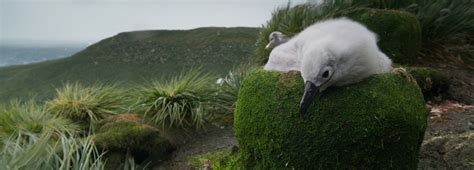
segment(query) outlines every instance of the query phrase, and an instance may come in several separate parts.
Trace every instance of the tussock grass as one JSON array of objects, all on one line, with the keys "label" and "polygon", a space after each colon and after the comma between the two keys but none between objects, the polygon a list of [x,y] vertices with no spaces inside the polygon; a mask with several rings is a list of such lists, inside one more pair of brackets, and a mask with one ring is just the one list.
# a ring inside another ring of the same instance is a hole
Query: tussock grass
[{"label": "tussock grass", "polygon": [[25,102],[14,101],[7,105],[2,106],[0,112],[0,169],[71,169],[75,170],[98,169],[102,169],[105,163],[101,158],[101,154],[96,148],[91,138],[80,139],[77,135],[80,128],[70,120],[47,112],[42,106],[32,100]]},{"label": "tussock grass", "polygon": [[[379,1],[357,0],[358,4],[374,8],[395,9],[410,12],[416,15],[422,26],[422,31],[423,49],[421,52],[422,55],[445,55],[447,54],[446,50],[452,49],[453,47],[466,44],[473,44],[472,40],[474,28],[474,1],[452,0],[387,0]],[[468,50],[474,50],[472,45],[463,49],[455,48],[458,49],[451,52],[462,52]]]},{"label": "tussock grass", "polygon": [[151,118],[152,122],[163,126],[184,128],[194,126],[198,129],[204,125],[206,116],[210,114],[209,109],[215,104],[216,96],[216,87],[213,83],[216,76],[196,70],[192,70],[190,71],[184,72],[177,76],[173,77],[166,82],[154,81],[148,86],[141,87],[139,91],[140,100],[139,104],[143,108],[145,116]]},{"label": "tussock grass", "polygon": [[77,139],[73,136],[70,136],[63,134],[58,137],[49,132],[34,136],[36,136],[35,140],[30,140],[26,143],[24,142],[24,136],[19,135],[17,136],[12,136],[9,140],[5,141],[5,145],[1,151],[0,164],[0,169],[53,169],[76,170],[85,170],[94,169],[92,170],[104,169],[105,165],[105,161],[102,159],[102,155],[96,148],[91,138]]},{"label": "tussock grass", "polygon": [[24,139],[29,138],[35,138],[38,134],[45,133],[52,133],[57,135],[62,134],[75,134],[78,130],[78,126],[74,124],[69,120],[61,117],[59,117],[47,112],[39,105],[32,100],[22,103],[18,101],[14,101],[7,105],[2,106],[0,110],[0,140],[2,141],[6,140],[13,135],[22,136],[20,137]]},{"label": "tussock grass", "polygon": [[246,72],[242,70],[238,70],[236,71],[232,71],[228,73],[225,77],[218,80],[219,89],[218,96],[220,107],[217,109],[224,109],[226,113],[232,113],[234,108],[235,108],[235,103],[237,100],[238,93],[240,89],[240,86],[246,74]]},{"label": "tussock grass", "polygon": [[78,83],[74,83],[72,84],[68,83],[61,88],[56,90],[56,94],[55,98],[47,102],[47,110],[53,113],[70,119],[76,122],[86,123],[96,122],[102,119],[108,115],[113,114],[122,109],[124,104],[127,100],[127,98],[121,94],[119,89],[114,85],[107,86],[99,84],[88,86],[84,86]]},{"label": "tussock grass", "polygon": [[274,31],[280,31],[288,35],[293,36],[308,26],[320,20],[336,17],[343,16],[358,8],[372,8],[398,10],[409,12],[417,16],[422,28],[422,49],[419,54],[422,56],[433,56],[448,55],[452,56],[461,53],[474,50],[473,42],[474,24],[474,1],[450,0],[441,0],[437,1],[431,0],[324,0],[320,3],[310,2],[304,4],[293,6],[289,4],[276,10],[272,13],[272,17],[261,29],[259,38],[257,42],[256,53],[257,57],[256,62],[262,64],[266,63],[270,50],[265,50],[265,46],[268,42],[268,35]]}]

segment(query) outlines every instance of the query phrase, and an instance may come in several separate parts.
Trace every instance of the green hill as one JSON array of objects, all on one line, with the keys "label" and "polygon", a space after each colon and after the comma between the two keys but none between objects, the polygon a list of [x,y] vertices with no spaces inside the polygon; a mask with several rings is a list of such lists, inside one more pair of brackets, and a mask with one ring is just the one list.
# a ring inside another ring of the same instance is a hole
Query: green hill
[{"label": "green hill", "polygon": [[14,66],[0,68],[0,101],[5,101],[17,98],[23,98],[34,96],[38,99],[42,99],[50,97],[55,88],[60,86],[65,82],[79,82],[85,84],[90,84],[98,82],[105,83],[119,82],[125,84],[143,83],[152,79],[161,79],[180,72],[184,69],[201,67],[204,71],[211,71],[223,75],[240,63],[245,63],[252,59],[258,32],[258,28],[219,28],[211,27],[188,30],[168,30],[125,32],[103,40],[90,46],[74,55],[67,58],[26,65]]}]

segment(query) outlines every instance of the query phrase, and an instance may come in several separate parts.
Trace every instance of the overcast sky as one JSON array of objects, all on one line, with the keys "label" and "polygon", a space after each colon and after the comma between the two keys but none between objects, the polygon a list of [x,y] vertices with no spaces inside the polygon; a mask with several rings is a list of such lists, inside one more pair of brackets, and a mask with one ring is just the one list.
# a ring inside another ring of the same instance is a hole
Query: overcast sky
[{"label": "overcast sky", "polygon": [[[136,30],[161,29],[188,29],[207,26],[223,26],[227,27],[242,26],[258,27],[265,23],[270,17],[273,10],[288,3],[288,0],[0,0],[0,43],[14,42],[69,42],[92,43],[120,32]],[[292,4],[304,2],[306,0],[292,0]]]}]

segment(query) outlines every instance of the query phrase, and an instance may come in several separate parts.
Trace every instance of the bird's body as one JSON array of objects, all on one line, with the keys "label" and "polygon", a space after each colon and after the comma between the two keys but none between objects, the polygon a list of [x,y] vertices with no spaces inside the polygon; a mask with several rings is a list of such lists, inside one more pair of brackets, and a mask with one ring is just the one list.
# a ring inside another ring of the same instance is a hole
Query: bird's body
[{"label": "bird's body", "polygon": [[322,91],[331,86],[340,86],[358,82],[371,75],[390,71],[392,62],[384,53],[380,51],[377,45],[377,39],[376,35],[361,24],[345,18],[338,18],[319,22],[310,26],[292,38],[287,42],[275,47],[270,54],[269,60],[265,66],[265,70],[274,70],[287,72],[293,70],[300,71],[305,82],[310,85],[314,86],[318,92]]},{"label": "bird's body", "polygon": [[[305,57],[307,61],[325,60],[325,58],[338,61],[336,63],[341,65],[336,73],[341,76],[351,78],[349,79],[343,79],[333,83],[336,85],[343,85],[358,81],[373,74],[388,72],[391,67],[391,61],[386,55],[381,52],[377,46],[377,36],[364,26],[358,23],[345,18],[340,18],[319,22],[310,26],[292,38],[287,42],[275,47],[271,52],[268,63],[264,66],[266,70],[274,70],[286,72],[291,70],[300,71],[304,74],[302,70],[306,67],[314,68],[318,63],[302,63]],[[311,72],[309,68],[306,68],[308,73]]]}]

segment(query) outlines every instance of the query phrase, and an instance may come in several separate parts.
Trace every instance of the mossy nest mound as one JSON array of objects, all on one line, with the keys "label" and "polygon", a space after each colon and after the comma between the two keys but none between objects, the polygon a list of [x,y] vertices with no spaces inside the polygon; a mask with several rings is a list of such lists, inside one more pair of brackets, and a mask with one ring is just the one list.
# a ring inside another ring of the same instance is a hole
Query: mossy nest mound
[{"label": "mossy nest mound", "polygon": [[300,99],[303,93],[304,85],[299,72],[282,73],[259,70],[254,70],[244,80],[239,93],[235,114],[234,126],[244,167],[281,168],[311,169],[316,168],[341,168],[384,169],[388,168],[403,169],[416,169],[418,161],[418,152],[425,132],[427,121],[427,113],[422,95],[418,86],[410,82],[398,74],[390,73],[372,76],[359,83],[342,87],[332,87],[323,92],[315,101],[304,118],[298,115]]},{"label": "mossy nest mound", "polygon": [[421,47],[421,26],[416,16],[410,13],[397,10],[392,10],[365,8],[350,8],[339,11],[334,8],[333,14],[320,15],[322,9],[306,4],[297,6],[290,8],[282,8],[275,12],[265,26],[260,30],[260,34],[256,46],[256,56],[255,60],[258,65],[264,65],[268,60],[271,50],[265,49],[266,44],[268,44],[268,37],[272,31],[279,31],[292,37],[314,23],[324,19],[342,17],[347,17],[361,23],[377,34],[379,39],[378,44],[381,50],[396,63],[403,64],[415,64],[417,55]]},{"label": "mossy nest mound", "polygon": [[112,116],[105,119],[99,124],[100,127],[94,137],[94,141],[98,148],[108,151],[105,156],[109,163],[107,165],[109,169],[120,168],[120,165],[126,160],[125,155],[132,155],[136,163],[143,163],[145,160],[153,162],[160,162],[166,159],[173,148],[169,141],[161,136],[159,131],[155,128],[144,123],[143,119],[135,114],[120,114],[118,115]]},{"label": "mossy nest mound", "polygon": [[353,11],[347,14],[350,18],[364,24],[372,31],[376,33],[379,37],[378,45],[383,52],[396,63],[403,64],[414,64],[416,61],[418,52],[421,47],[421,26],[416,16],[410,13],[396,10],[390,10],[376,9],[362,8]]}]

